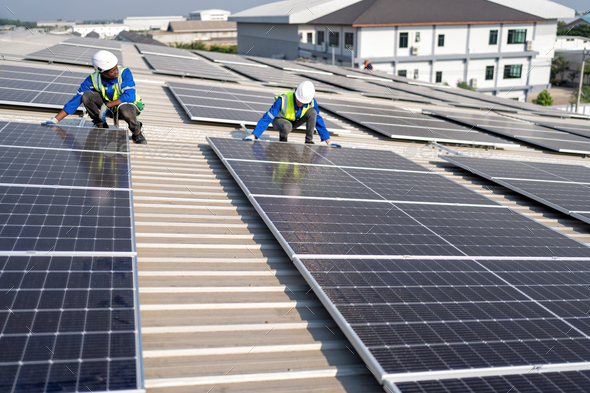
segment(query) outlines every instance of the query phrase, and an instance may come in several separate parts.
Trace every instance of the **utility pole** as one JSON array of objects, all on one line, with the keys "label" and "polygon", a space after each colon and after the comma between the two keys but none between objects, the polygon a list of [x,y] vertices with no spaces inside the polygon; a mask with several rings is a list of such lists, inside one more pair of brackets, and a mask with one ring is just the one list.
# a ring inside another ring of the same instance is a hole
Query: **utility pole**
[{"label": "utility pole", "polygon": [[585,64],[586,56],[586,48],[584,48],[583,54],[583,58],[581,68],[580,80],[579,83],[578,92],[575,110],[576,114],[578,111],[579,106],[582,92],[583,81],[584,77]]}]

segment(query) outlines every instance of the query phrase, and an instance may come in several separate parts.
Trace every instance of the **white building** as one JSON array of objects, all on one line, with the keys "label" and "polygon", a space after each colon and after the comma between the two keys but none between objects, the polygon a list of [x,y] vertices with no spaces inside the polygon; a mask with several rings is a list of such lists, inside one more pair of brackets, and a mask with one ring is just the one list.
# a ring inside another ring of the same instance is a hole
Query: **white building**
[{"label": "white building", "polygon": [[56,21],[38,21],[37,24],[38,27],[49,27],[58,28],[71,27],[81,22]]},{"label": "white building", "polygon": [[227,21],[229,16],[231,15],[231,12],[229,11],[218,9],[212,9],[208,10],[202,10],[194,11],[189,14],[189,20],[212,21]]},{"label": "white building", "polygon": [[[288,59],[306,56],[316,60],[331,63],[333,50],[337,65],[351,65],[351,58],[357,65],[369,60],[377,70],[434,83],[447,83],[453,87],[460,81],[468,82],[479,91],[524,101],[528,93],[537,93],[550,87],[549,81],[556,34],[557,20],[525,12],[486,0],[415,0],[411,2],[396,0],[355,0],[346,2],[317,1],[319,12],[308,8],[309,1],[282,1],[235,14],[230,19],[238,21],[238,52],[244,53],[254,46],[250,54],[269,56],[282,54]],[[524,0],[524,8],[535,2],[547,7],[539,9],[543,15],[552,11],[548,0]],[[320,6],[331,6],[330,10],[319,16]],[[284,10],[295,6],[293,17]],[[315,18],[306,20],[313,13]]]},{"label": "white building", "polygon": [[585,48],[590,52],[590,38],[586,37],[576,36],[557,36],[556,38],[555,51],[557,55],[559,52],[572,51],[579,51]]},{"label": "white building", "polygon": [[103,39],[112,38],[116,37],[121,31],[129,31],[129,27],[127,25],[119,24],[83,24],[72,26],[72,32],[76,32],[80,34],[83,38],[89,33],[94,31],[96,33]]},{"label": "white building", "polygon": [[130,31],[160,30],[166,31],[170,22],[175,21],[184,21],[187,19],[182,16],[156,16],[154,17],[129,17],[124,19],[124,24],[128,26]]}]

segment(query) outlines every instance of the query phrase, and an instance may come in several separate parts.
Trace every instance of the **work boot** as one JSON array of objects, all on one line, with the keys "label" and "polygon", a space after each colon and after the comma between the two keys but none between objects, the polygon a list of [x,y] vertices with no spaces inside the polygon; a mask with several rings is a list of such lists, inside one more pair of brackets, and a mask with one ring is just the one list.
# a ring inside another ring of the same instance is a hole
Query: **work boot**
[{"label": "work boot", "polygon": [[283,137],[280,137],[279,141],[282,142],[288,142],[287,138]]},{"label": "work boot", "polygon": [[310,142],[306,141],[305,144],[312,144],[310,145],[316,144],[312,141],[308,141]]},{"label": "work boot", "polygon": [[105,122],[98,122],[100,123],[95,123],[94,126],[96,128],[107,129],[109,128],[107,123]]},{"label": "work boot", "polygon": [[139,144],[147,144],[147,141],[144,136],[142,132],[138,133],[140,134],[135,135],[135,134],[131,137],[134,143]]}]

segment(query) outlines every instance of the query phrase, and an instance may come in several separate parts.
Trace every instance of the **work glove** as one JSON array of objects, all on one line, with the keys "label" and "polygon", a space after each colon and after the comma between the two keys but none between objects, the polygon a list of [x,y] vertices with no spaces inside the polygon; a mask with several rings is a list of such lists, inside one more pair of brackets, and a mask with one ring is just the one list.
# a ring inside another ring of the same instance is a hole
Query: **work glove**
[{"label": "work glove", "polygon": [[253,134],[251,134],[248,136],[243,138],[242,140],[245,141],[250,141],[259,139]]},{"label": "work glove", "polygon": [[42,123],[40,124],[42,125],[46,125],[50,126],[55,125],[59,122],[56,117],[54,117],[49,120]]},{"label": "work glove", "polygon": [[102,122],[106,122],[106,117],[110,112],[110,108],[108,108],[106,104],[103,103],[103,104],[100,109],[99,114],[99,118]]},{"label": "work glove", "polygon": [[341,148],[342,146],[340,144],[332,143],[329,145],[332,147]]}]

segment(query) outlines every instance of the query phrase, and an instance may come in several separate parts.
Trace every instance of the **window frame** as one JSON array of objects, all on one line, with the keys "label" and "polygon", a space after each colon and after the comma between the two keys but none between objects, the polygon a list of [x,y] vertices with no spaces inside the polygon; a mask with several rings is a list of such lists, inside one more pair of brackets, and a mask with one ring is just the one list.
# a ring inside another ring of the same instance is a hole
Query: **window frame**
[{"label": "window frame", "polygon": [[[345,48],[354,49],[354,33],[352,32],[345,32],[344,35],[344,44]],[[348,42],[348,38],[350,38],[350,44],[346,43]]]},{"label": "window frame", "polygon": [[[328,34],[329,38],[328,42],[330,47],[339,48],[340,46],[340,38],[339,33],[341,32],[329,32]],[[336,41],[336,45],[331,44]]]},{"label": "window frame", "polygon": [[435,83],[442,83],[443,73],[443,71],[436,71],[435,78]]},{"label": "window frame", "polygon": [[511,65],[504,65],[504,78],[502,79],[518,79],[522,78],[522,71],[523,65],[521,64],[513,64]]},{"label": "window frame", "polygon": [[[486,66],[485,76],[485,80],[494,80],[495,66],[493,65],[491,66]],[[488,76],[492,75],[491,76],[491,77]]]},{"label": "window frame", "polygon": [[313,32],[307,32],[307,39],[306,43],[311,44],[313,44]]},{"label": "window frame", "polygon": [[397,75],[398,73],[398,76],[402,77],[407,78],[407,70],[398,70]]},{"label": "window frame", "polygon": [[444,34],[440,34],[438,35],[437,46],[440,47],[444,47],[445,41],[445,36]]},{"label": "window frame", "polygon": [[320,46],[321,44],[322,46],[325,41],[325,32],[323,31],[317,31],[316,36],[316,45]]},{"label": "window frame", "polygon": [[498,45],[498,42],[499,30],[495,29],[496,30],[490,30],[489,33],[489,38],[488,45]]},{"label": "window frame", "polygon": [[524,44],[526,43],[527,33],[527,29],[509,29],[508,32],[507,44]]},{"label": "window frame", "polygon": [[408,48],[409,46],[409,33],[407,32],[400,32],[399,34],[399,38],[398,42],[399,48]]}]

